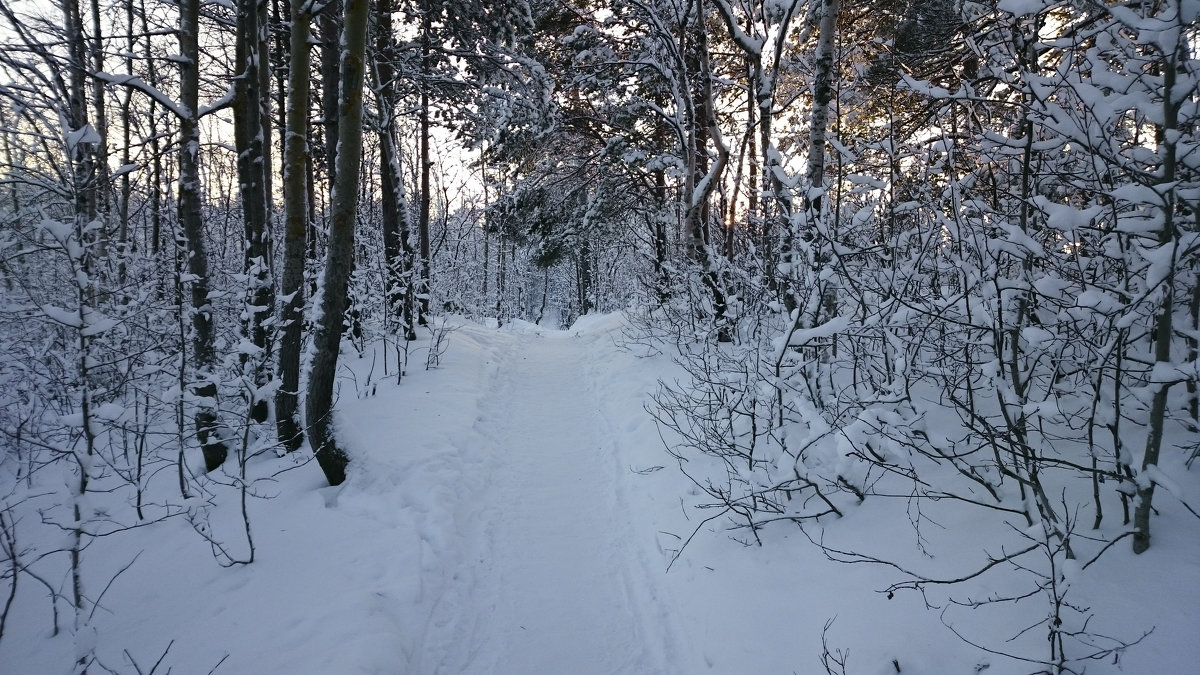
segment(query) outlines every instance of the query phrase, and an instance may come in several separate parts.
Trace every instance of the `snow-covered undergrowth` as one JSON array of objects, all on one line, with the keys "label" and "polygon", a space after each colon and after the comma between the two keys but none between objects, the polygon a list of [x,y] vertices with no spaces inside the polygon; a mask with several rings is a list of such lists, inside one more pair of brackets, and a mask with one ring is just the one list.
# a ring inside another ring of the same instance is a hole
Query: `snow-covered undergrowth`
[{"label": "snow-covered undergrowth", "polygon": [[[1117,404],[1120,428],[1101,417],[1105,410],[1089,378],[1103,380],[1101,369],[1075,368],[1063,353],[1020,363],[1021,401],[997,370],[1008,354],[988,354],[989,343],[961,325],[952,332],[865,320],[859,325],[839,317],[808,328],[798,310],[787,321],[768,314],[743,323],[737,340],[727,345],[676,333],[684,376],[659,388],[652,410],[661,425],[676,435],[666,443],[716,519],[725,522],[744,543],[770,548],[778,527],[798,530],[833,562],[875,568],[875,587],[889,599],[915,594],[943,625],[942,631],[979,650],[977,666],[1015,672],[1074,673],[1121,666],[1159,630],[1151,614],[1131,622],[1123,590],[1157,574],[1157,562],[1129,555],[1135,487],[1144,484],[1131,467],[1130,446],[1145,442],[1145,411],[1133,398]],[[1184,424],[1172,425],[1171,453],[1147,471],[1174,502],[1156,512],[1153,529],[1171,528],[1172,544],[1190,541],[1198,528],[1190,489],[1167,475],[1195,484],[1187,468],[1192,442]],[[826,664],[831,672],[858,672],[831,657]],[[1138,580],[1106,576],[1107,563]],[[1163,672],[1187,672],[1182,660]]]},{"label": "snow-covered undergrowth", "polygon": [[[954,631],[985,647],[1042,659],[1046,633],[1021,631],[1047,619],[1044,597],[977,608],[948,602],[1003,597],[1027,588],[1032,572],[1003,565],[966,585],[890,594],[880,591],[912,577],[891,566],[832,562],[808,537],[840,550],[885,558],[930,578],[970,569],[1024,540],[1022,531],[994,538],[1005,516],[938,503],[869,497],[860,504],[845,491],[830,497],[842,513],[798,526],[781,522],[753,533],[712,505],[712,496],[689,478],[724,474],[718,458],[688,455],[681,472],[667,447],[678,451],[685,443],[646,412],[659,385],[690,381],[667,347],[627,339],[625,318],[606,315],[581,319],[567,332],[513,322],[499,329],[458,321],[436,369],[423,370],[425,341],[413,345],[408,374],[397,384],[393,366],[383,368],[383,345],[345,362],[338,405],[337,431],[352,457],[349,480],[339,488],[327,488],[317,466],[267,451],[247,461],[248,513],[255,555],[254,563],[222,568],[212,551],[216,541],[235,559],[248,554],[236,462],[213,480],[195,482],[195,497],[184,502],[168,461],[145,484],[146,517],[168,516],[159,522],[93,539],[79,557],[89,608],[83,635],[72,627],[69,542],[57,526],[69,509],[69,466],[56,463],[15,484],[15,467],[5,467],[4,505],[20,571],[0,645],[0,672],[67,673],[81,644],[114,672],[164,672],[191,673],[820,673],[823,639],[832,658],[847,655],[845,673],[1027,673],[1039,666],[987,653],[954,636]],[[1161,499],[1152,549],[1137,557],[1119,543],[1087,569],[1065,571],[1069,602],[1089,610],[1088,631],[1130,641],[1153,629],[1136,647],[1086,665],[1087,673],[1189,673],[1199,661],[1198,625],[1200,550],[1196,522],[1176,499]],[[89,526],[137,522],[130,488],[88,495]],[[953,437],[954,418],[925,420],[927,431]],[[1200,490],[1192,473],[1171,470],[1179,492]],[[12,549],[6,548],[2,592],[11,588]],[[1111,538],[1120,528],[1109,519],[1102,534]]]}]

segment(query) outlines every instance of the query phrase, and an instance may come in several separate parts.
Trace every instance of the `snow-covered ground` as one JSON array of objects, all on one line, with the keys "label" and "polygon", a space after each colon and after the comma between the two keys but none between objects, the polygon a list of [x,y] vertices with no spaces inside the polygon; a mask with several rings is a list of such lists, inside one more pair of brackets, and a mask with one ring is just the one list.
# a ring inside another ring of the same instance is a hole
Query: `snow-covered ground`
[{"label": "snow-covered ground", "polygon": [[[256,482],[249,506],[257,557],[252,565],[222,569],[182,517],[96,541],[83,555],[91,587],[100,588],[131,560],[133,566],[113,580],[93,618],[99,660],[114,671],[147,672],[169,646],[158,672],[199,673],[599,674],[604,673],[820,673],[823,632],[831,651],[849,652],[846,672],[864,675],[1026,673],[1038,668],[981,652],[956,638],[942,623],[941,615],[965,633],[998,644],[1021,629],[1019,612],[1006,624],[971,612],[942,615],[912,592],[889,599],[876,590],[896,578],[894,569],[829,562],[794,526],[764,530],[764,546],[742,545],[721,519],[704,524],[703,497],[675,467],[645,406],[659,379],[679,376],[670,358],[624,342],[621,316],[587,317],[567,332],[516,323],[498,329],[457,321],[439,368],[423,370],[425,342],[412,349],[409,372],[398,385],[383,367],[383,356],[348,357],[340,389],[338,433],[353,459],[348,483],[330,489],[313,463]],[[1164,500],[1152,551],[1136,559],[1123,541],[1076,583],[1104,624],[1130,639],[1153,627],[1150,637],[1118,659],[1087,664],[1087,673],[1186,674],[1200,671],[1200,544],[1177,504]],[[0,649],[0,673],[33,674],[69,671],[73,651],[69,630],[51,638],[52,614],[45,589],[23,580]],[[865,509],[850,522],[861,541],[912,539],[904,514],[894,519]],[[213,512],[213,534],[237,553],[246,547],[232,490]],[[293,461],[270,458],[251,465],[256,476],[271,475]]]}]

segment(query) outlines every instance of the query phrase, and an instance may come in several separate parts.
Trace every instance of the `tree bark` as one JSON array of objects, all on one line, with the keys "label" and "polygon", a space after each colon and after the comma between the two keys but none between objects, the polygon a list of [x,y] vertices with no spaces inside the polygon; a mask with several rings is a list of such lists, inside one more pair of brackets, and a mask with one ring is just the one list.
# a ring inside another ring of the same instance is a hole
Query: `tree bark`
[{"label": "tree bark", "polygon": [[432,32],[432,22],[430,10],[425,10],[422,15],[421,40],[421,73],[420,106],[418,114],[420,142],[420,198],[418,219],[419,263],[420,283],[417,296],[419,305],[418,322],[426,326],[429,309],[431,288],[430,283],[430,215],[431,199],[430,174],[431,170],[430,151],[429,80],[432,74],[430,39]]},{"label": "tree bark", "polygon": [[[691,79],[692,99],[688,118],[688,134],[689,176],[685,189],[685,227],[689,237],[689,252],[701,267],[701,282],[711,295],[714,322],[716,325],[718,342],[732,341],[732,335],[726,322],[727,300],[714,263],[708,239],[709,200],[718,183],[728,161],[728,152],[716,123],[711,83],[712,77],[708,51],[704,4],[702,0],[697,3],[697,17],[692,28],[694,43],[685,46],[688,75]],[[715,143],[718,152],[716,160],[709,167],[708,144]]]},{"label": "tree bark", "polygon": [[[250,375],[256,388],[263,388],[272,379],[268,366],[271,338],[267,320],[274,306],[274,290],[271,276],[270,245],[268,222],[270,216],[267,180],[266,142],[267,130],[263,113],[265,90],[261,87],[265,74],[265,58],[262,17],[265,6],[260,0],[239,0],[237,19],[237,61],[239,69],[235,83],[235,142],[244,228],[244,272],[247,278],[243,334],[261,353],[243,356],[243,364],[252,371]],[[267,401],[254,394],[250,404],[250,413],[253,420],[259,423],[265,422],[268,415]]]},{"label": "tree bark", "polygon": [[303,313],[305,303],[304,276],[306,257],[306,242],[309,226],[309,155],[308,132],[311,57],[308,43],[312,16],[306,4],[297,0],[291,3],[290,69],[289,76],[283,170],[284,214],[284,257],[281,284],[280,326],[282,331],[279,352],[279,375],[281,381],[275,397],[276,428],[279,440],[289,452],[298,449],[303,441],[303,427],[298,418],[299,381],[301,365]]},{"label": "tree bark", "polygon": [[342,25],[338,11],[344,8],[341,0],[333,0],[323,8],[320,14],[319,25],[321,46],[320,61],[322,90],[321,95],[325,150],[325,169],[331,190],[334,179],[333,173],[336,165],[339,137],[338,101],[339,91],[339,62],[341,31]]},{"label": "tree bark", "polygon": [[832,97],[832,82],[835,32],[840,5],[839,0],[824,0],[821,17],[815,59],[815,72],[813,86],[813,106],[810,119],[809,150],[807,173],[809,189],[804,203],[811,214],[820,214],[824,186],[826,133],[828,129]]},{"label": "tree bark", "polygon": [[[810,119],[807,175],[808,189],[804,202],[809,226],[815,230],[822,213],[823,198],[826,190],[825,170],[826,166],[825,150],[833,97],[833,76],[836,27],[840,8],[840,0],[824,0],[819,27],[819,36],[816,49],[814,82],[812,86],[813,106]],[[831,317],[837,310],[837,295],[827,282],[821,282],[817,291],[821,293],[820,303],[813,310],[807,325],[816,325],[820,320],[821,310]],[[815,247],[814,262],[818,268],[831,264],[832,260],[829,244],[819,244]],[[804,234],[815,238],[819,236],[814,232]],[[818,269],[815,276],[820,277],[822,270]]]},{"label": "tree bark", "polygon": [[409,216],[400,163],[400,155],[396,139],[396,121],[395,108],[399,100],[395,84],[396,73],[394,63],[398,57],[392,23],[392,7],[394,0],[384,0],[378,7],[376,25],[375,69],[378,105],[380,110],[379,131],[381,158],[381,213],[387,275],[387,292],[388,306],[399,322],[405,339],[411,341],[416,339],[414,324],[413,252],[409,237]]},{"label": "tree bark", "polygon": [[666,170],[658,169],[653,172],[654,180],[654,187],[653,192],[655,203],[651,226],[654,244],[655,255],[654,260],[655,278],[654,282],[656,294],[660,305],[664,304],[670,299],[672,282],[670,269],[668,265],[669,247],[666,210],[667,201]]},{"label": "tree bark", "polygon": [[87,48],[78,0],[62,0],[64,24],[70,62],[67,88],[67,109],[69,127],[72,134],[68,148],[72,170],[74,209],[75,217],[89,223],[97,216],[97,203],[95,177],[95,143],[88,132],[90,125],[86,97],[86,87],[88,76]]},{"label": "tree bark", "polygon": [[199,32],[200,0],[179,0],[180,18],[180,107],[183,113],[180,123],[178,218],[183,233],[185,261],[191,280],[191,296],[195,381],[192,394],[196,397],[195,425],[208,472],[218,468],[226,459],[229,449],[221,437],[222,426],[217,405],[217,398],[215,333],[212,308],[209,303],[209,275],[202,216],[202,191],[199,167],[200,130],[198,117],[199,103]]},{"label": "tree bark", "polygon": [[[1158,236],[1158,245],[1163,248],[1170,247],[1170,269],[1162,281],[1163,294],[1154,326],[1154,360],[1158,377],[1164,377],[1171,364],[1174,333],[1173,319],[1175,310],[1174,291],[1174,279],[1177,268],[1179,241],[1176,229],[1177,194],[1174,184],[1177,178],[1179,114],[1183,99],[1174,100],[1170,94],[1176,85],[1179,54],[1185,50],[1180,45],[1175,53],[1167,55],[1163,64],[1163,121],[1159,132],[1159,153],[1162,158],[1160,190],[1164,200],[1162,211],[1163,224]],[[1157,467],[1163,440],[1171,381],[1155,382],[1156,389],[1151,402],[1148,432],[1142,466],[1143,473]],[[1139,481],[1133,525],[1135,529],[1132,546],[1134,553],[1140,554],[1150,547],[1150,518],[1155,487],[1153,476]]]},{"label": "tree bark", "polygon": [[339,485],[345,480],[349,457],[337,444],[333,433],[332,416],[334,385],[343,327],[343,316],[348,304],[348,283],[353,264],[353,248],[362,143],[363,84],[364,80],[367,27],[370,8],[369,0],[346,0],[339,100],[339,136],[333,193],[329,238],[314,345],[314,353],[306,406],[311,442],[318,462],[331,485]]},{"label": "tree bark", "polygon": [[[92,179],[90,188],[96,211],[96,216],[106,219],[111,213],[108,144],[108,123],[105,85],[97,81],[92,85],[92,122],[99,140],[93,147]],[[89,48],[92,72],[97,73],[106,72],[105,64],[101,12],[99,0],[91,0],[90,7],[92,30]],[[100,252],[104,252],[108,245],[108,223],[104,222],[99,237]]]}]

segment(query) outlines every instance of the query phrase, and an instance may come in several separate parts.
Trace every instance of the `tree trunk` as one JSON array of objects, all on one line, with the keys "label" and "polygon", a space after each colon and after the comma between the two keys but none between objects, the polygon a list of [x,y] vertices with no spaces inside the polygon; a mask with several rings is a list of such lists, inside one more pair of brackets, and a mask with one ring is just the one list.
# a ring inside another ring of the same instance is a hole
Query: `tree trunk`
[{"label": "tree trunk", "polygon": [[[822,213],[823,196],[826,190],[825,172],[826,166],[825,148],[833,97],[833,77],[836,25],[840,8],[840,0],[824,0],[819,28],[819,35],[815,58],[815,74],[812,88],[813,104],[810,120],[809,138],[810,142],[807,172],[808,191],[804,200],[809,227],[815,230]],[[807,325],[816,325],[820,320],[821,311],[830,316],[836,313],[837,297],[833,288],[827,282],[823,282],[813,291],[821,293],[820,304],[815,306]],[[831,264],[830,245],[818,243],[815,247],[814,262],[819,268]],[[824,270],[817,269],[814,278],[820,278]],[[814,231],[805,236],[819,237]]]},{"label": "tree trunk", "polygon": [[95,135],[89,120],[86,96],[86,89],[89,65],[86,59],[87,49],[78,0],[63,0],[62,4],[67,43],[70,60],[67,102],[68,121],[71,134],[68,141],[73,183],[72,187],[75,217],[89,223],[97,216],[97,205],[95,175]]},{"label": "tree trunk", "polygon": [[61,244],[79,270],[75,289],[79,327],[75,335],[78,341],[78,359],[77,374],[80,385],[80,411],[87,459],[81,459],[79,449],[73,450],[79,475],[72,495],[73,517],[70,550],[74,618],[73,631],[77,656],[73,673],[85,675],[94,656],[94,649],[86,634],[89,630],[81,557],[87,542],[83,505],[86,501],[95,443],[90,407],[91,399],[89,365],[90,361],[88,324],[92,298],[92,255],[95,238],[91,225],[96,216],[94,172],[95,162],[95,135],[89,121],[85,98],[88,64],[85,59],[86,47],[78,0],[63,0],[62,7],[70,60],[67,108],[69,128],[67,148],[70,165],[74,203],[73,235]]},{"label": "tree trunk", "polygon": [[[118,217],[119,221],[118,240],[122,257],[119,270],[119,282],[124,285],[126,278],[126,255],[129,249],[129,230],[132,187],[130,172],[124,172],[120,178],[120,199],[118,207]],[[121,100],[120,112],[122,139],[121,164],[126,167],[132,163],[131,147],[133,138],[131,114],[134,90],[127,87]],[[136,44],[135,31],[135,10],[133,0],[125,0],[124,6],[126,22],[125,68],[128,75],[133,76]]]},{"label": "tree trunk", "polygon": [[378,105],[380,110],[379,133],[381,156],[381,213],[387,275],[387,296],[389,309],[394,312],[406,340],[416,340],[413,316],[413,251],[409,239],[408,209],[400,164],[400,155],[396,139],[396,122],[395,109],[399,99],[396,91],[394,62],[398,57],[391,18],[393,0],[380,3],[377,13],[376,32],[375,66]]},{"label": "tree trunk", "polygon": [[[692,103],[688,120],[689,160],[689,175],[685,190],[685,227],[689,237],[689,251],[701,268],[701,282],[711,295],[713,316],[719,342],[728,342],[733,338],[726,321],[727,303],[709,246],[707,220],[709,212],[709,199],[719,181],[728,160],[728,150],[725,146],[716,123],[711,83],[712,76],[709,59],[706,29],[703,19],[705,15],[703,2],[697,2],[697,19],[692,29],[695,42],[686,46],[688,75],[692,80]],[[717,146],[718,156],[712,166],[708,166],[708,145],[712,142]]]},{"label": "tree trunk", "polygon": [[325,150],[325,166],[326,176],[332,189],[339,136],[338,102],[339,90],[339,62],[341,31],[342,26],[339,13],[343,5],[341,0],[331,0],[321,11],[319,22],[321,49],[320,56],[322,91],[321,95]]},{"label": "tree trunk", "polygon": [[[1177,268],[1179,241],[1175,231],[1175,217],[1177,206],[1177,196],[1175,182],[1177,178],[1179,114],[1184,98],[1172,100],[1172,96],[1163,95],[1163,121],[1159,134],[1159,153],[1162,158],[1160,190],[1164,200],[1162,216],[1163,224],[1158,240],[1160,248],[1170,247],[1170,269],[1163,279],[1163,295],[1154,326],[1154,350],[1155,370],[1165,374],[1170,368],[1172,355],[1174,303],[1174,279]],[[1167,412],[1168,394],[1171,382],[1152,382],[1157,387],[1152,398],[1146,444],[1142,465],[1143,473],[1158,465]],[[1150,520],[1155,483],[1151,477],[1139,481],[1133,525],[1135,529],[1132,546],[1134,553],[1140,554],[1150,547]],[[1163,92],[1173,92],[1177,79],[1178,54],[1184,50],[1179,47],[1178,52],[1168,55],[1163,66]]]},{"label": "tree trunk", "polygon": [[[271,346],[267,320],[273,310],[274,291],[271,273],[266,148],[267,133],[263,112],[264,90],[262,86],[264,75],[263,27],[260,21],[265,5],[259,0],[239,0],[237,19],[237,61],[239,69],[235,83],[234,115],[238,173],[244,225],[244,272],[248,278],[244,303],[245,316],[242,333],[260,353],[253,355],[243,355],[243,365],[251,370],[250,376],[256,389],[264,387],[271,379],[268,363]],[[268,414],[267,401],[254,393],[250,405],[251,418],[258,423],[266,422]]]},{"label": "tree trunk", "polygon": [[594,294],[593,283],[593,273],[591,261],[591,252],[588,240],[584,239],[578,253],[579,281],[578,286],[580,315],[588,315],[594,308],[592,299]]},{"label": "tree trunk", "polygon": [[[165,193],[164,182],[165,168],[160,135],[158,127],[158,102],[151,97],[147,113],[148,139],[152,160],[152,179],[150,193],[150,208],[151,230],[149,234],[152,257],[157,258],[162,246],[162,236],[163,204]],[[160,82],[150,41],[145,41],[142,55],[151,84]],[[149,34],[150,30],[144,0],[139,0],[140,31],[144,34]]]},{"label": "tree trunk", "polygon": [[331,215],[329,241],[322,286],[319,317],[314,338],[314,352],[306,406],[311,441],[317,460],[331,485],[338,485],[345,480],[349,458],[345,451],[337,446],[332,427],[333,392],[343,327],[343,316],[348,304],[348,283],[353,264],[353,248],[362,143],[363,88],[367,29],[370,7],[369,0],[346,0],[339,105],[339,135]]},{"label": "tree trunk", "polygon": [[[1188,349],[1188,360],[1195,364],[1200,357],[1200,261],[1193,260],[1192,267],[1192,288],[1189,308],[1191,336],[1187,339]],[[1188,409],[1193,433],[1200,432],[1200,384],[1194,374],[1187,384],[1189,395]]]},{"label": "tree trunk", "polygon": [[420,152],[420,197],[418,221],[419,259],[420,282],[418,292],[419,311],[418,320],[421,325],[426,325],[429,308],[431,288],[430,281],[430,215],[431,199],[430,174],[431,170],[430,151],[429,81],[432,75],[430,39],[432,31],[431,16],[429,11],[425,11],[422,18],[421,39],[421,80],[419,118]]},{"label": "tree trunk", "polygon": [[309,159],[308,128],[310,81],[310,52],[308,42],[312,17],[305,3],[291,2],[291,52],[286,120],[287,128],[283,167],[283,182],[285,217],[284,256],[281,284],[280,326],[282,331],[279,353],[279,374],[281,381],[275,397],[277,434],[280,441],[289,451],[299,449],[303,439],[303,428],[298,418],[299,381],[301,366],[303,311],[305,303],[304,276],[306,257],[306,240],[309,227]]},{"label": "tree trunk", "polygon": [[[93,174],[90,187],[97,217],[107,218],[111,212],[111,201],[109,191],[109,182],[108,131],[106,93],[104,85],[99,82],[93,82],[92,91],[92,123],[97,133],[98,141],[94,147]],[[100,0],[91,0],[90,5],[92,28],[90,51],[92,72],[98,73],[105,72],[105,65],[101,13]],[[103,253],[108,245],[107,238],[111,236],[107,229],[108,223],[104,223],[100,230],[99,240],[100,252]]]},{"label": "tree trunk", "polygon": [[832,97],[832,84],[834,45],[837,19],[840,8],[839,0],[824,0],[819,30],[819,35],[815,58],[815,73],[812,87],[813,95],[813,106],[810,119],[809,150],[807,173],[809,189],[804,202],[811,215],[818,215],[821,209],[824,186],[826,133],[828,129]]},{"label": "tree trunk", "polygon": [[652,231],[655,254],[654,262],[655,276],[655,289],[659,304],[664,304],[670,299],[672,279],[668,264],[669,246],[666,215],[667,191],[665,170],[658,169],[654,171],[654,191],[655,207],[652,217]]},{"label": "tree trunk", "polygon": [[217,402],[215,334],[212,309],[209,303],[209,276],[202,216],[202,191],[199,167],[200,131],[198,119],[199,97],[199,46],[198,41],[200,0],[179,0],[180,16],[180,105],[184,115],[180,122],[178,218],[184,237],[185,259],[191,279],[191,293],[195,379],[193,393],[197,400],[194,419],[207,470],[211,471],[219,467],[227,458],[228,448],[221,436],[221,424]]}]

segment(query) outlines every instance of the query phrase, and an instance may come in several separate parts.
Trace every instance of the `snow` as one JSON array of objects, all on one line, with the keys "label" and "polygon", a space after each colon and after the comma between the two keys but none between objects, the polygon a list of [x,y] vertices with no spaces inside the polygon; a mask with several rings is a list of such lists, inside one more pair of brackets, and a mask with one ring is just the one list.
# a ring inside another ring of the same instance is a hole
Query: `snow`
[{"label": "snow", "polygon": [[44,304],[40,306],[41,312],[51,320],[64,326],[75,328],[79,328],[82,324],[78,311],[56,307],[48,304]]},{"label": "snow", "polygon": [[1017,16],[1032,15],[1041,12],[1046,6],[1045,0],[1000,0],[997,4],[997,9]]},{"label": "snow", "polygon": [[98,132],[90,124],[86,124],[78,129],[67,132],[66,139],[68,148],[73,149],[80,144],[86,144],[90,145],[99,144],[102,140]]},{"label": "snow", "polygon": [[[100,589],[136,556],[133,567],[114,581],[91,623],[97,655],[108,667],[147,671],[166,649],[163,665],[181,673],[635,673],[819,673],[823,632],[832,649],[849,650],[848,673],[905,673],[1025,673],[1030,666],[980,652],[952,636],[943,620],[974,640],[1005,646],[1027,618],[1011,611],[988,614],[960,607],[930,612],[917,592],[879,593],[896,579],[893,569],[831,562],[794,525],[766,528],[759,547],[698,506],[706,500],[675,466],[645,406],[658,381],[681,376],[670,356],[626,340],[622,315],[585,316],[566,332],[513,321],[498,329],[454,320],[440,368],[420,370],[427,341],[410,346],[409,370],[399,383],[369,356],[346,359],[335,424],[352,460],[348,482],[328,488],[315,464],[266,454],[250,462],[255,563],[223,569],[181,516],[94,541],[83,553],[88,589]],[[1137,559],[1120,544],[1092,567],[1064,569],[1074,600],[1097,609],[1096,631],[1130,638],[1154,626],[1153,634],[1118,660],[1089,663],[1087,673],[1188,673],[1200,659],[1195,607],[1200,606],[1200,546],[1178,504],[1162,499],[1153,549]],[[5,674],[67,672],[74,649],[68,630],[51,637],[51,612],[44,587],[22,582],[0,653]],[[897,502],[869,502],[812,533],[840,544],[909,546],[914,536]],[[934,559],[912,551],[911,565],[928,570],[960,570],[983,550],[1002,550],[956,512],[946,511],[923,537],[958,540],[962,552]],[[232,487],[211,483],[212,499],[191,499],[188,508],[236,557],[248,551]],[[1178,485],[1171,493],[1195,492],[1195,485]],[[1044,635],[1030,635],[1028,643],[1045,645]]]}]

